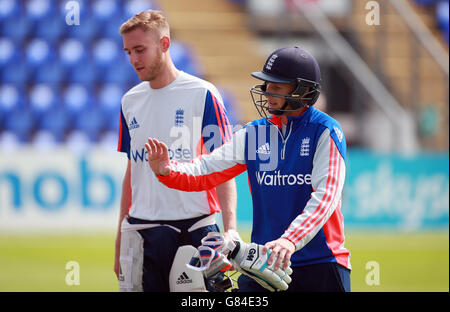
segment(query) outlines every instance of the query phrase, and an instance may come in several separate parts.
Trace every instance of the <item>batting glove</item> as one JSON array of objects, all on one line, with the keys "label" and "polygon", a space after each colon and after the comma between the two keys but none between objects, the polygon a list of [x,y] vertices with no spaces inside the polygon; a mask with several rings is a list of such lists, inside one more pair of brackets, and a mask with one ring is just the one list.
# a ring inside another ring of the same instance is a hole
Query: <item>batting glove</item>
[{"label": "batting glove", "polygon": [[291,281],[291,277],[289,275],[293,273],[290,264],[284,271],[280,268],[276,270],[272,269],[276,261],[274,261],[269,267],[268,262],[271,251],[269,250],[265,255],[261,254],[264,246],[254,243],[248,244],[242,241],[233,241],[237,245],[228,256],[233,267],[238,271],[252,278],[262,286],[271,291],[279,291],[288,289],[288,285]]}]

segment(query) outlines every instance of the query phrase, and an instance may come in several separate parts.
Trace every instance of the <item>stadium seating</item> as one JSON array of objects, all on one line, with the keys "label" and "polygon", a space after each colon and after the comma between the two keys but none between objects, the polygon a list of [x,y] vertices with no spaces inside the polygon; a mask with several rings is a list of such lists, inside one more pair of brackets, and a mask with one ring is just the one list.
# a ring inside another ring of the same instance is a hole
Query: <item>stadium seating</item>
[{"label": "stadium seating", "polygon": [[447,43],[448,45],[449,41],[449,1],[447,0],[443,0],[445,1],[439,1],[436,6],[436,14],[438,27],[440,28],[443,33],[443,36]]},{"label": "stadium seating", "polygon": [[81,40],[74,38],[67,38],[59,42],[58,49],[58,61],[61,66],[69,70],[84,64],[87,64],[88,60],[87,55],[88,57],[88,52]]},{"label": "stadium seating", "polygon": [[11,17],[16,16],[19,14],[22,8],[21,6],[21,2],[14,0],[1,0],[0,3],[0,8],[1,6],[0,13],[0,21],[4,20]]},{"label": "stadium seating", "polygon": [[23,90],[18,85],[8,84],[0,84],[0,124],[3,124],[6,120],[7,116],[16,109],[24,109],[24,103]]},{"label": "stadium seating", "polygon": [[17,150],[20,146],[24,144],[24,142],[21,142],[17,136],[14,132],[8,130],[4,130],[0,135],[0,150],[5,154],[11,151],[13,151]]},{"label": "stadium seating", "polygon": [[67,29],[67,36],[71,38],[75,38],[81,40],[85,44],[90,42],[94,40],[97,35],[101,34],[100,26],[99,22],[91,18],[86,18],[80,22],[80,25],[65,26]]},{"label": "stadium seating", "polygon": [[88,84],[79,84],[75,83],[73,84],[69,84],[64,88],[62,90],[62,105],[64,108],[70,115],[74,116],[87,107],[91,106],[93,102],[93,93],[92,88],[90,88]]},{"label": "stadium seating", "polygon": [[40,150],[46,152],[50,151],[56,148],[60,143],[57,139],[53,133],[46,130],[39,130],[33,134],[33,136],[31,140],[31,144],[35,149]]},{"label": "stadium seating", "polygon": [[104,22],[110,20],[116,16],[120,16],[121,15],[121,11],[118,2],[114,0],[96,0],[91,4],[92,12],[93,15],[95,20]]},{"label": "stadium seating", "polygon": [[73,125],[73,129],[85,133],[91,142],[97,142],[102,131],[103,131],[103,127],[105,120],[105,116],[103,116],[102,112],[99,107],[93,105],[83,109],[75,116],[75,120]]},{"label": "stadium seating", "polygon": [[31,135],[33,131],[35,121],[33,115],[31,111],[17,108],[11,111],[8,115],[8,117],[3,124],[4,126],[4,130],[14,133],[17,138],[20,142],[29,142],[31,138]]},{"label": "stadium seating", "polygon": [[38,129],[47,133],[51,134],[54,140],[59,143],[63,142],[65,138],[65,134],[67,130],[69,125],[67,113],[62,107],[57,107],[51,110],[42,117],[38,122]]},{"label": "stadium seating", "polygon": [[237,109],[234,104],[236,101],[233,96],[231,92],[222,88],[219,88],[219,91],[222,97],[223,103],[225,107],[230,124],[230,125],[235,126],[239,125],[241,121],[240,120],[240,113]]},{"label": "stadium seating", "polygon": [[428,6],[435,5],[437,1],[437,0],[415,0],[416,3],[420,5]]},{"label": "stadium seating", "polygon": [[50,0],[29,0],[24,3],[25,8],[25,12],[27,19],[33,22],[39,22],[44,20],[54,15],[57,10],[54,5],[54,1]]},{"label": "stadium seating", "polygon": [[158,6],[157,1],[151,0],[130,0],[124,2],[124,6],[125,18],[127,19],[140,12],[145,10],[150,9],[160,10],[161,8]]},{"label": "stadium seating", "polygon": [[65,145],[75,153],[83,154],[81,153],[83,153],[90,148],[93,144],[87,134],[82,131],[77,130],[74,130],[70,131],[66,138],[64,145]]},{"label": "stadium seating", "polygon": [[59,89],[50,83],[39,83],[31,86],[31,87],[28,93],[29,109],[34,115],[36,118],[40,119],[43,115],[47,114],[58,106],[59,106]]},{"label": "stadium seating", "polygon": [[19,51],[19,47],[18,46],[12,39],[4,37],[0,37],[0,66],[4,66],[16,59],[20,57]]},{"label": "stadium seating", "polygon": [[177,68],[193,75],[201,77],[202,73],[201,69],[195,58],[195,56],[193,52],[188,45],[185,44],[176,40],[171,40],[171,46],[170,50],[172,61],[173,59],[174,64]]},{"label": "stadium seating", "polygon": [[29,20],[22,16],[18,17],[12,16],[13,17],[8,17],[0,21],[0,36],[10,38],[18,42],[22,41],[31,33],[32,29],[32,24]]},{"label": "stadium seating", "polygon": [[92,45],[92,49],[91,53],[93,60],[97,67],[104,69],[111,67],[111,64],[116,64],[119,60],[119,56],[122,56],[122,51],[119,45],[115,40],[107,38],[98,38]]},{"label": "stadium seating", "polygon": [[107,83],[124,83],[130,86],[134,85],[140,82],[137,77],[131,65],[124,61],[120,61],[116,66],[109,67],[104,71],[99,79],[100,83],[106,82]]},{"label": "stadium seating", "polygon": [[106,131],[119,131],[119,116],[121,100],[121,97],[126,91],[123,84],[110,83],[108,84],[104,84],[99,88],[96,101],[98,104],[103,116],[105,121],[104,126]]},{"label": "stadium seating", "polygon": [[45,63],[37,68],[30,72],[27,81],[30,83],[46,83],[55,85],[62,81],[65,76],[65,70],[59,64],[51,61]]},{"label": "stadium seating", "polygon": [[27,65],[32,68],[39,67],[46,63],[53,62],[55,57],[54,53],[55,49],[48,41],[41,38],[32,38],[27,44],[25,48],[25,56]]},{"label": "stadium seating", "polygon": [[417,4],[422,6],[426,8],[433,9],[435,10],[436,25],[442,33],[442,36],[448,45],[449,42],[449,0],[414,0]]},{"label": "stadium seating", "polygon": [[67,28],[64,19],[58,16],[51,16],[39,21],[34,24],[32,29],[29,34],[31,34],[39,38],[45,38],[45,39],[55,43],[61,38],[66,35]]},{"label": "stadium seating", "polygon": [[[118,130],[118,120],[121,96],[130,88],[140,82],[122,49],[122,38],[119,33],[119,26],[132,16],[146,9],[160,9],[156,1],[142,0],[77,0],[78,7],[70,6],[67,0],[0,0],[0,137],[5,134],[5,142],[15,141],[33,143],[52,142],[86,146],[91,143],[111,142]],[[174,62],[178,68],[193,75],[202,76],[202,71],[191,48],[173,38],[171,52]],[[79,8],[79,26],[73,15]]]}]

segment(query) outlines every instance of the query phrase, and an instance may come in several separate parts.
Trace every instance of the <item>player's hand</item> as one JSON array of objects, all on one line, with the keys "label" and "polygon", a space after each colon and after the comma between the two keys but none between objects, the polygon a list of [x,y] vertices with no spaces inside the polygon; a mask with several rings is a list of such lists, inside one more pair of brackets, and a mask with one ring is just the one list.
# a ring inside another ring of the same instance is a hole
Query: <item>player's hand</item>
[{"label": "player's hand", "polygon": [[222,234],[217,232],[210,232],[203,238],[202,238],[201,242],[203,246],[207,246],[225,255],[228,255],[230,251],[234,250],[236,245],[235,241],[242,241],[238,233],[233,229],[226,231]]},{"label": "player's hand", "polygon": [[264,255],[270,250],[271,250],[270,256],[268,261],[268,265],[272,265],[275,261],[274,270],[278,270],[281,266],[283,270],[286,270],[290,261],[291,256],[295,251],[295,245],[290,241],[284,238],[279,238],[279,239],[266,243],[262,251]]},{"label": "player's hand", "polygon": [[292,270],[289,263],[285,270],[279,269],[275,269],[272,265],[268,265],[269,252],[263,255],[262,250],[265,246],[254,243],[248,244],[242,241],[236,243],[236,248],[230,253],[228,257],[231,263],[236,270],[250,277],[265,288],[271,291],[288,290],[288,285],[291,281],[290,273],[292,275]]},{"label": "player's hand", "polygon": [[166,145],[162,142],[160,142],[156,139],[148,138],[148,143],[144,144],[148,152],[148,162],[153,172],[157,175],[161,176],[165,176],[169,175],[171,171],[170,167],[168,149]]}]

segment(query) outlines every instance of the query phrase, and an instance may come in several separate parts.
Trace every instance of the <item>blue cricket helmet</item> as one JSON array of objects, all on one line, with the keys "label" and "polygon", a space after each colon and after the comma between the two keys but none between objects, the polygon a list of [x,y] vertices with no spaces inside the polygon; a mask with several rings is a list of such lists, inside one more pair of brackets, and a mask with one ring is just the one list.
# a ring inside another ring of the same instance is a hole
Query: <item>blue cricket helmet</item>
[{"label": "blue cricket helmet", "polygon": [[[254,72],[250,75],[260,80],[264,81],[264,84],[254,86],[250,91],[252,96],[253,101],[258,111],[263,117],[267,117],[267,111],[272,114],[281,115],[286,112],[290,112],[298,110],[302,108],[306,105],[310,106],[314,105],[320,95],[321,81],[321,75],[319,66],[316,60],[310,53],[303,49],[298,47],[284,47],[273,52],[268,58],[265,63],[262,71],[258,72]],[[268,82],[288,84],[293,84],[296,86],[294,90],[291,94],[285,95],[270,93],[266,92],[266,86]],[[264,96],[272,96],[283,97],[287,100],[283,108],[275,111],[271,111]]]}]

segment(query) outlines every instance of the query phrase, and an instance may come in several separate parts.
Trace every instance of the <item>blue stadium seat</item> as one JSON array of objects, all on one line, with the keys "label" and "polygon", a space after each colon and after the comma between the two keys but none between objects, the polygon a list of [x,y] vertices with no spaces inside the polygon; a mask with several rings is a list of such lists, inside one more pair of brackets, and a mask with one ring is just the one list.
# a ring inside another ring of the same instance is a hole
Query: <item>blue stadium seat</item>
[{"label": "blue stadium seat", "polygon": [[96,83],[97,79],[102,79],[102,77],[99,77],[99,73],[94,63],[90,62],[84,65],[76,66],[73,68],[67,73],[65,81],[71,83],[92,84]]},{"label": "blue stadium seat", "polygon": [[431,6],[435,4],[437,0],[414,0],[417,4],[427,6]]},{"label": "blue stadium seat", "polygon": [[177,68],[189,74],[199,77],[203,77],[203,74],[198,65],[193,63],[186,63],[179,66],[177,66]]},{"label": "blue stadium seat", "polygon": [[70,149],[75,153],[82,154],[89,150],[92,145],[93,141],[91,143],[91,141],[88,135],[87,135],[82,131],[77,130],[73,130],[68,133],[68,134],[65,141],[66,146]]},{"label": "blue stadium seat", "polygon": [[1,132],[0,133],[0,151],[2,151],[2,153],[13,152],[17,150],[25,142],[20,142],[19,138],[18,137],[14,132],[10,131],[3,131]]},{"label": "blue stadium seat", "polygon": [[32,86],[28,93],[29,108],[33,113],[37,119],[41,118],[45,114],[47,114],[51,110],[55,108],[59,102],[59,94],[58,89],[55,85],[43,83],[39,83]]},{"label": "blue stadium seat", "polygon": [[64,69],[55,61],[49,60],[49,61],[36,68],[29,79],[32,82],[36,83],[55,84],[59,83],[66,77],[66,73]]},{"label": "blue stadium seat", "polygon": [[13,0],[0,0],[0,21],[7,19],[11,17],[16,17],[19,15],[22,10],[22,3],[21,1]]},{"label": "blue stadium seat", "polygon": [[122,38],[119,32],[120,27],[126,20],[127,19],[120,15],[115,15],[117,16],[113,16],[110,20],[104,21],[99,21],[99,25],[101,25],[102,31],[101,35],[112,39],[116,41],[121,43],[122,42]]},{"label": "blue stadium seat", "polygon": [[158,10],[160,9],[157,5],[155,1],[147,0],[126,0],[124,3],[125,18],[127,19],[143,11],[151,9]]},{"label": "blue stadium seat", "polygon": [[203,75],[199,65],[198,64],[192,51],[189,46],[176,40],[171,40],[170,54],[175,66],[179,69],[195,76],[202,77]]},{"label": "blue stadium seat", "polygon": [[92,50],[92,55],[95,65],[103,69],[107,67],[114,66],[122,55],[122,52],[116,41],[106,38],[99,38],[93,43],[91,48]]},{"label": "blue stadium seat", "polygon": [[119,131],[117,128],[117,131],[107,131],[102,133],[99,139],[98,144],[100,146],[104,149],[111,152],[115,152],[117,150],[118,142],[118,137]]},{"label": "blue stadium seat", "polygon": [[122,57],[122,61],[118,62],[118,63],[111,66],[105,70],[102,74],[102,82],[111,83],[126,84],[130,82],[138,82],[138,77],[131,65],[125,61]]},{"label": "blue stadium seat", "polygon": [[120,113],[116,113],[118,114],[111,114],[109,118],[106,121],[104,126],[106,131],[116,133],[118,134],[119,133],[120,121],[119,123],[120,117]]},{"label": "blue stadium seat", "polygon": [[107,21],[112,19],[113,17],[120,16],[121,14],[122,9],[120,5],[120,1],[114,0],[96,0],[91,2],[92,13],[94,17],[97,21]]},{"label": "blue stadium seat", "polygon": [[98,140],[100,132],[103,130],[104,118],[99,108],[93,106],[86,108],[79,113],[76,118],[73,130],[83,131],[89,138],[92,142],[96,142]]},{"label": "blue stadium seat", "polygon": [[43,39],[39,38],[32,38],[27,44],[25,48],[25,53],[26,61],[27,65],[34,68],[35,67],[41,66],[46,63],[53,62],[55,57],[54,52],[55,48],[47,41]]},{"label": "blue stadium seat", "polygon": [[0,21],[0,36],[10,38],[18,42],[21,42],[26,39],[32,29],[33,24],[23,16],[12,16]]},{"label": "blue stadium seat", "polygon": [[98,90],[97,101],[99,105],[103,112],[110,112],[112,111],[117,112],[120,110],[121,100],[122,97],[126,91],[124,85],[113,83],[109,83],[111,84],[106,84],[100,85]]},{"label": "blue stadium seat", "polygon": [[118,126],[120,113],[121,99],[126,91],[124,86],[119,84],[105,84],[101,85],[98,91],[97,98],[97,102],[102,112],[105,117],[105,129],[110,130],[118,130]]},{"label": "blue stadium seat", "polygon": [[16,134],[16,135],[21,142],[29,142],[34,126],[34,117],[31,111],[22,109],[14,109],[7,117],[4,123],[4,128],[6,131],[10,131]]},{"label": "blue stadium seat", "polygon": [[68,118],[67,121],[70,129],[75,128],[75,123],[78,115],[84,110],[92,106],[93,100],[93,93],[90,87],[86,85],[82,84],[69,84],[68,86],[62,89],[62,93],[61,97],[62,105],[67,114]]},{"label": "blue stadium seat", "polygon": [[23,107],[25,103],[24,94],[24,88],[14,84],[5,84],[1,83],[0,86],[0,118],[12,111],[14,109]]},{"label": "blue stadium seat", "polygon": [[12,84],[0,84],[0,129],[2,128],[5,121],[8,115],[12,112],[17,109],[21,109],[24,107],[25,103],[23,88],[19,87],[18,85]]},{"label": "blue stadium seat", "polygon": [[449,42],[449,2],[450,1],[447,0],[443,1],[439,1],[436,7],[436,15],[438,27],[440,28],[443,33],[444,39],[446,39],[447,43]]},{"label": "blue stadium seat", "polygon": [[25,62],[19,59],[12,62],[2,66],[0,73],[0,80],[4,83],[18,84],[21,85],[26,84],[29,79],[30,69]]},{"label": "blue stadium seat", "polygon": [[46,130],[37,130],[33,135],[32,140],[31,138],[31,143],[34,147],[35,150],[40,150],[47,151],[55,149],[61,141],[51,132]]},{"label": "blue stadium seat", "polygon": [[51,42],[56,42],[66,35],[66,31],[69,26],[67,26],[64,20],[61,16],[50,16],[36,23],[35,24],[33,30],[29,32],[34,36],[47,40]]},{"label": "blue stadium seat", "polygon": [[65,34],[69,37],[76,38],[80,40],[85,43],[89,43],[90,41],[94,40],[99,33],[104,31],[100,28],[100,23],[91,16],[81,17],[80,18],[80,25],[65,25]]},{"label": "blue stadium seat", "polygon": [[31,21],[41,21],[46,19],[55,14],[55,0],[29,0],[25,2],[25,10],[26,18]]},{"label": "blue stadium seat", "polygon": [[183,65],[185,63],[189,63],[190,61],[190,53],[187,47],[187,45],[177,40],[173,39],[171,41],[170,52],[173,62],[179,65]]},{"label": "blue stadium seat", "polygon": [[57,142],[62,142],[64,139],[65,133],[69,126],[69,122],[67,114],[65,110],[61,107],[57,107],[49,111],[39,119],[37,123],[37,129],[42,130],[49,132],[53,135]]},{"label": "blue stadium seat", "polygon": [[0,37],[0,68],[5,65],[12,62],[16,59],[20,58],[21,57],[20,52],[21,50],[18,44],[11,39],[9,38],[4,37]]},{"label": "blue stadium seat", "polygon": [[232,126],[238,125],[242,123],[242,118],[241,114],[239,110],[236,106],[236,101],[232,94],[226,90],[222,88],[218,88],[223,100],[223,104],[225,107],[229,121]]}]

